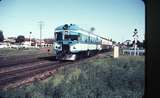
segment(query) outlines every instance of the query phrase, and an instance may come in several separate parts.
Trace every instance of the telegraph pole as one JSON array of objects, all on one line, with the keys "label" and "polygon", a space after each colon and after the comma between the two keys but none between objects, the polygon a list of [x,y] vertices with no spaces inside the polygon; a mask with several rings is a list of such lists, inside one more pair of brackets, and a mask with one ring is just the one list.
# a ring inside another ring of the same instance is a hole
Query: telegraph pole
[{"label": "telegraph pole", "polygon": [[39,21],[40,29],[40,48],[41,46],[42,34],[42,29],[43,21]]},{"label": "telegraph pole", "polygon": [[31,36],[32,32],[30,32],[29,39],[30,45],[31,47]]},{"label": "telegraph pole", "polygon": [[136,28],[134,31],[133,38],[134,36],[134,56],[136,56],[137,43],[138,36],[138,32]]}]

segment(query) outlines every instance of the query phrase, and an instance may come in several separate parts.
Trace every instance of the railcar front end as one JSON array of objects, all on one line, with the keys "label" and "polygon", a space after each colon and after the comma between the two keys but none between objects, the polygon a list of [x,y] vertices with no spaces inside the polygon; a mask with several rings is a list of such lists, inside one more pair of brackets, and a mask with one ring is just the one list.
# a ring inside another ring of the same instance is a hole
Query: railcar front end
[{"label": "railcar front end", "polygon": [[60,60],[75,60],[76,58],[76,53],[78,52],[74,46],[74,45],[78,43],[78,39],[79,35],[75,34],[74,35],[69,32],[67,32],[71,34],[66,34],[66,31],[62,31],[60,32],[55,32],[56,40],[55,45],[54,43],[54,47],[56,54],[56,58]]}]

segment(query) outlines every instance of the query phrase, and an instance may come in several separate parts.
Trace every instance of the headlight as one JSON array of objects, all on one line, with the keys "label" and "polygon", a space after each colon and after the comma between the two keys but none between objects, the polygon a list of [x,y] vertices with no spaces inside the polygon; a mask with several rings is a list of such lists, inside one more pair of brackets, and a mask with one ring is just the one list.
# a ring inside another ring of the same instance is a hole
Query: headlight
[{"label": "headlight", "polygon": [[62,48],[59,46],[54,47],[57,49],[58,49]]},{"label": "headlight", "polygon": [[60,45],[56,43],[55,42],[54,46],[56,49],[60,49],[61,47],[61,45]]},{"label": "headlight", "polygon": [[73,49],[76,49],[75,45],[74,47],[73,45]]}]

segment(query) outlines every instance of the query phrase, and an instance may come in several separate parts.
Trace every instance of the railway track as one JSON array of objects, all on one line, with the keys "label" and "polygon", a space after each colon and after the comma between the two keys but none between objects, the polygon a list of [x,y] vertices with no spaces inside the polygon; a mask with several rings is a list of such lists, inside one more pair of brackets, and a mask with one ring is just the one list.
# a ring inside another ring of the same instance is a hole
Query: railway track
[{"label": "railway track", "polygon": [[[72,62],[67,62],[51,61],[38,61],[40,62],[29,63],[15,66],[6,68],[7,67],[0,69],[0,88],[3,88],[8,85],[18,82],[20,80],[22,80],[33,77],[40,74],[45,74],[43,73],[48,72],[52,70],[52,71],[57,69],[57,68],[71,63]],[[33,82],[33,79],[32,80]]]},{"label": "railway track", "polygon": [[16,66],[21,64],[32,63],[44,60],[45,58],[49,59],[47,57],[49,56],[51,60],[55,59],[55,57],[51,55],[44,56],[43,57],[41,53],[41,55],[39,54],[35,55],[37,56],[31,55],[27,55],[17,56],[13,57],[15,56],[11,57],[0,57],[0,64],[1,62],[0,67],[1,68],[13,66]]},{"label": "railway track", "polygon": [[[82,61],[86,61],[90,60],[94,58],[96,58],[96,56],[95,56],[88,58],[84,58],[76,61],[74,62],[67,62],[51,61],[47,60],[35,62],[33,63],[21,64],[16,66],[1,68],[0,71],[0,88],[4,88],[15,87],[13,86],[17,87],[14,85],[23,85],[23,84],[35,81],[37,79],[42,79],[42,78],[44,79],[48,77],[53,74],[54,74],[55,70],[56,72],[58,68],[61,67],[68,65],[73,65],[73,66],[82,62]],[[24,83],[19,83],[22,82]]]}]

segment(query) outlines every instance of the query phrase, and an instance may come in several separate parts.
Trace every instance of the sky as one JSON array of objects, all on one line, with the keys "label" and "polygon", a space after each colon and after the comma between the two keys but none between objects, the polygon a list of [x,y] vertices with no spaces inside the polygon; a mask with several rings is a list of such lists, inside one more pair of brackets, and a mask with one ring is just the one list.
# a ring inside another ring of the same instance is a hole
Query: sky
[{"label": "sky", "polygon": [[111,39],[115,41],[120,42],[127,40],[133,40],[132,36],[135,28],[138,30],[139,39],[140,41],[144,40],[145,28],[145,8],[144,3],[140,0],[1,0],[0,3],[0,30],[2,30],[5,38],[10,37],[16,37],[19,35],[24,35],[25,37],[29,37],[29,32],[32,32],[32,38],[39,38],[40,36],[40,23],[38,22],[42,21],[43,22],[42,29],[42,38],[53,38],[54,36],[54,31],[56,27],[61,25],[68,24],[73,23],[71,24],[76,24],[87,30],[90,30],[91,26],[95,28],[95,33],[101,36]]}]

